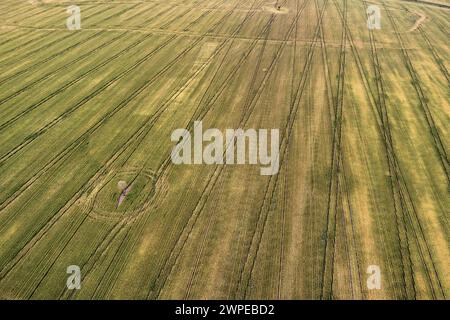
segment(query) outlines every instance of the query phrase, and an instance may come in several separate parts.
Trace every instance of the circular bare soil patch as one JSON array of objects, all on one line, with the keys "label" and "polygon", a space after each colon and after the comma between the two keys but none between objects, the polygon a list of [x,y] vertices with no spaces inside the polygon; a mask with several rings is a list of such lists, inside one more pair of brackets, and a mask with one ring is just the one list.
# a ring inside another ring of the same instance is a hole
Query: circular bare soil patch
[{"label": "circular bare soil patch", "polygon": [[155,189],[155,177],[153,173],[149,171],[133,170],[121,171],[114,174],[107,179],[95,195],[92,213],[93,217],[102,217],[119,218],[137,216],[154,195]]}]

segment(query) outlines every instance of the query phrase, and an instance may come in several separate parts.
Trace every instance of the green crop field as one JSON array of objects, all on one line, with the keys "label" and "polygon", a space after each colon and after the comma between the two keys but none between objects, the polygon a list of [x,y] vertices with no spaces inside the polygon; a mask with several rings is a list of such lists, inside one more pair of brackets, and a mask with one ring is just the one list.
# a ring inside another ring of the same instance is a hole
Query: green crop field
[{"label": "green crop field", "polygon": [[[347,0],[1,0],[0,13],[0,299],[450,299],[450,149],[450,42],[450,1]],[[175,164],[172,158],[172,132],[183,127],[193,134],[195,121],[202,121],[203,129],[279,129],[279,171],[271,175],[261,175],[259,164]],[[74,29],[69,27],[71,5],[79,6],[81,26]],[[370,5],[379,7],[380,24],[376,29],[368,25]],[[69,287],[70,266],[80,267],[80,288]]]}]

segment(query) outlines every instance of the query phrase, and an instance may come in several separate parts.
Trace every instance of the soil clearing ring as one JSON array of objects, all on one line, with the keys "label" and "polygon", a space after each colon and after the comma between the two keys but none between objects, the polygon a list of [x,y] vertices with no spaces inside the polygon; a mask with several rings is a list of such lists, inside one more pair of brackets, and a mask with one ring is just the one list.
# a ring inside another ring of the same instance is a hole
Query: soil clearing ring
[{"label": "soil clearing ring", "polygon": [[155,177],[152,171],[145,170],[133,169],[131,170],[120,171],[109,176],[97,190],[98,190],[94,195],[94,203],[93,208],[90,214],[93,218],[131,218],[137,216],[152,198],[155,192]]}]

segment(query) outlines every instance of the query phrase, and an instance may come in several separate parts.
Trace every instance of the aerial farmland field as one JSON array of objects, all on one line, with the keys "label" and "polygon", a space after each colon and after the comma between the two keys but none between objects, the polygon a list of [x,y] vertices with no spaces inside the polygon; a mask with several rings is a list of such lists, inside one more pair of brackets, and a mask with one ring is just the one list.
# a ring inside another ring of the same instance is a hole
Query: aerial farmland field
[{"label": "aerial farmland field", "polygon": [[[450,299],[450,76],[450,1],[348,0],[4,0],[0,1],[0,31],[0,299]],[[232,129],[244,132],[243,140],[224,139]],[[243,142],[244,154],[233,154],[238,143]],[[206,157],[212,143],[218,141],[212,157]],[[264,133],[271,137],[262,151]],[[174,161],[177,152],[184,157]]]}]

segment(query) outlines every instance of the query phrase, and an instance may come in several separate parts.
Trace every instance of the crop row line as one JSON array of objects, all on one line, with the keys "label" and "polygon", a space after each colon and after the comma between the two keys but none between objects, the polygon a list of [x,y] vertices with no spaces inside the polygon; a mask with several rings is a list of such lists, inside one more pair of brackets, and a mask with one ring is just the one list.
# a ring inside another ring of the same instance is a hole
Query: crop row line
[{"label": "crop row line", "polygon": [[[0,56],[5,60],[7,59],[6,56],[9,53],[13,52],[15,53],[11,56],[17,56],[19,50],[27,50],[27,48],[26,47],[34,42],[38,42],[41,43],[46,41],[46,38],[53,35],[52,32],[48,32],[44,35],[40,34],[38,34],[34,37],[29,34],[25,33],[26,34],[19,34],[17,37],[9,38],[1,44],[5,43],[17,41],[17,39],[21,40],[19,44],[16,46],[5,50],[1,52],[0,51]],[[21,38],[24,36],[28,36],[26,41],[23,41]]]},{"label": "crop row line", "polygon": [[[102,49],[115,42],[126,35],[126,33],[122,33],[117,36],[105,42],[99,46],[85,53],[73,60],[47,73],[43,76],[29,83],[16,91],[5,97],[0,100],[0,105],[1,105],[12,99],[43,81],[55,75],[60,71],[65,70],[77,63],[88,57],[92,54],[97,52],[97,51]],[[10,120],[0,124],[0,132],[3,128],[7,122],[12,121]],[[101,32],[95,34],[93,38],[101,33]],[[87,41],[83,40],[82,42]]]},{"label": "crop row line", "polygon": [[[21,88],[7,96],[1,99],[0,100],[0,106],[20,94],[24,92],[28,89],[32,87],[36,84],[48,78],[56,73],[56,72],[51,72],[42,77],[37,80],[25,85]],[[82,39],[69,47],[42,61],[38,63],[39,65],[45,63],[61,54],[79,46],[83,44],[87,41],[89,41],[104,33],[102,30],[91,35],[87,39]],[[21,75],[23,75],[33,71],[38,65],[36,65],[26,69],[22,70],[1,80],[0,79],[0,84],[1,84]],[[65,65],[56,69],[57,71],[65,69]],[[0,125],[0,130],[4,127],[7,121]],[[68,65],[73,65],[70,61]],[[79,61],[78,59],[75,61]]]},{"label": "crop row line", "polygon": [[[59,43],[62,39],[66,40],[76,35],[78,35],[78,32],[71,32],[69,35],[65,34],[62,37],[50,42],[46,43],[42,46],[30,51],[27,51],[25,54],[17,56],[18,55],[12,56],[12,60],[8,61],[8,58],[1,61],[1,64],[5,67],[9,66],[9,65],[17,63],[19,61],[27,59],[33,56],[37,53],[39,53],[48,48],[50,48],[55,44]],[[86,17],[83,18],[86,19],[90,18],[99,14],[103,14],[104,12],[95,11],[94,13]],[[1,84],[5,81],[3,78],[1,81],[0,79],[0,84]],[[17,46],[21,48],[22,45]],[[48,61],[50,60],[45,60]]]}]

